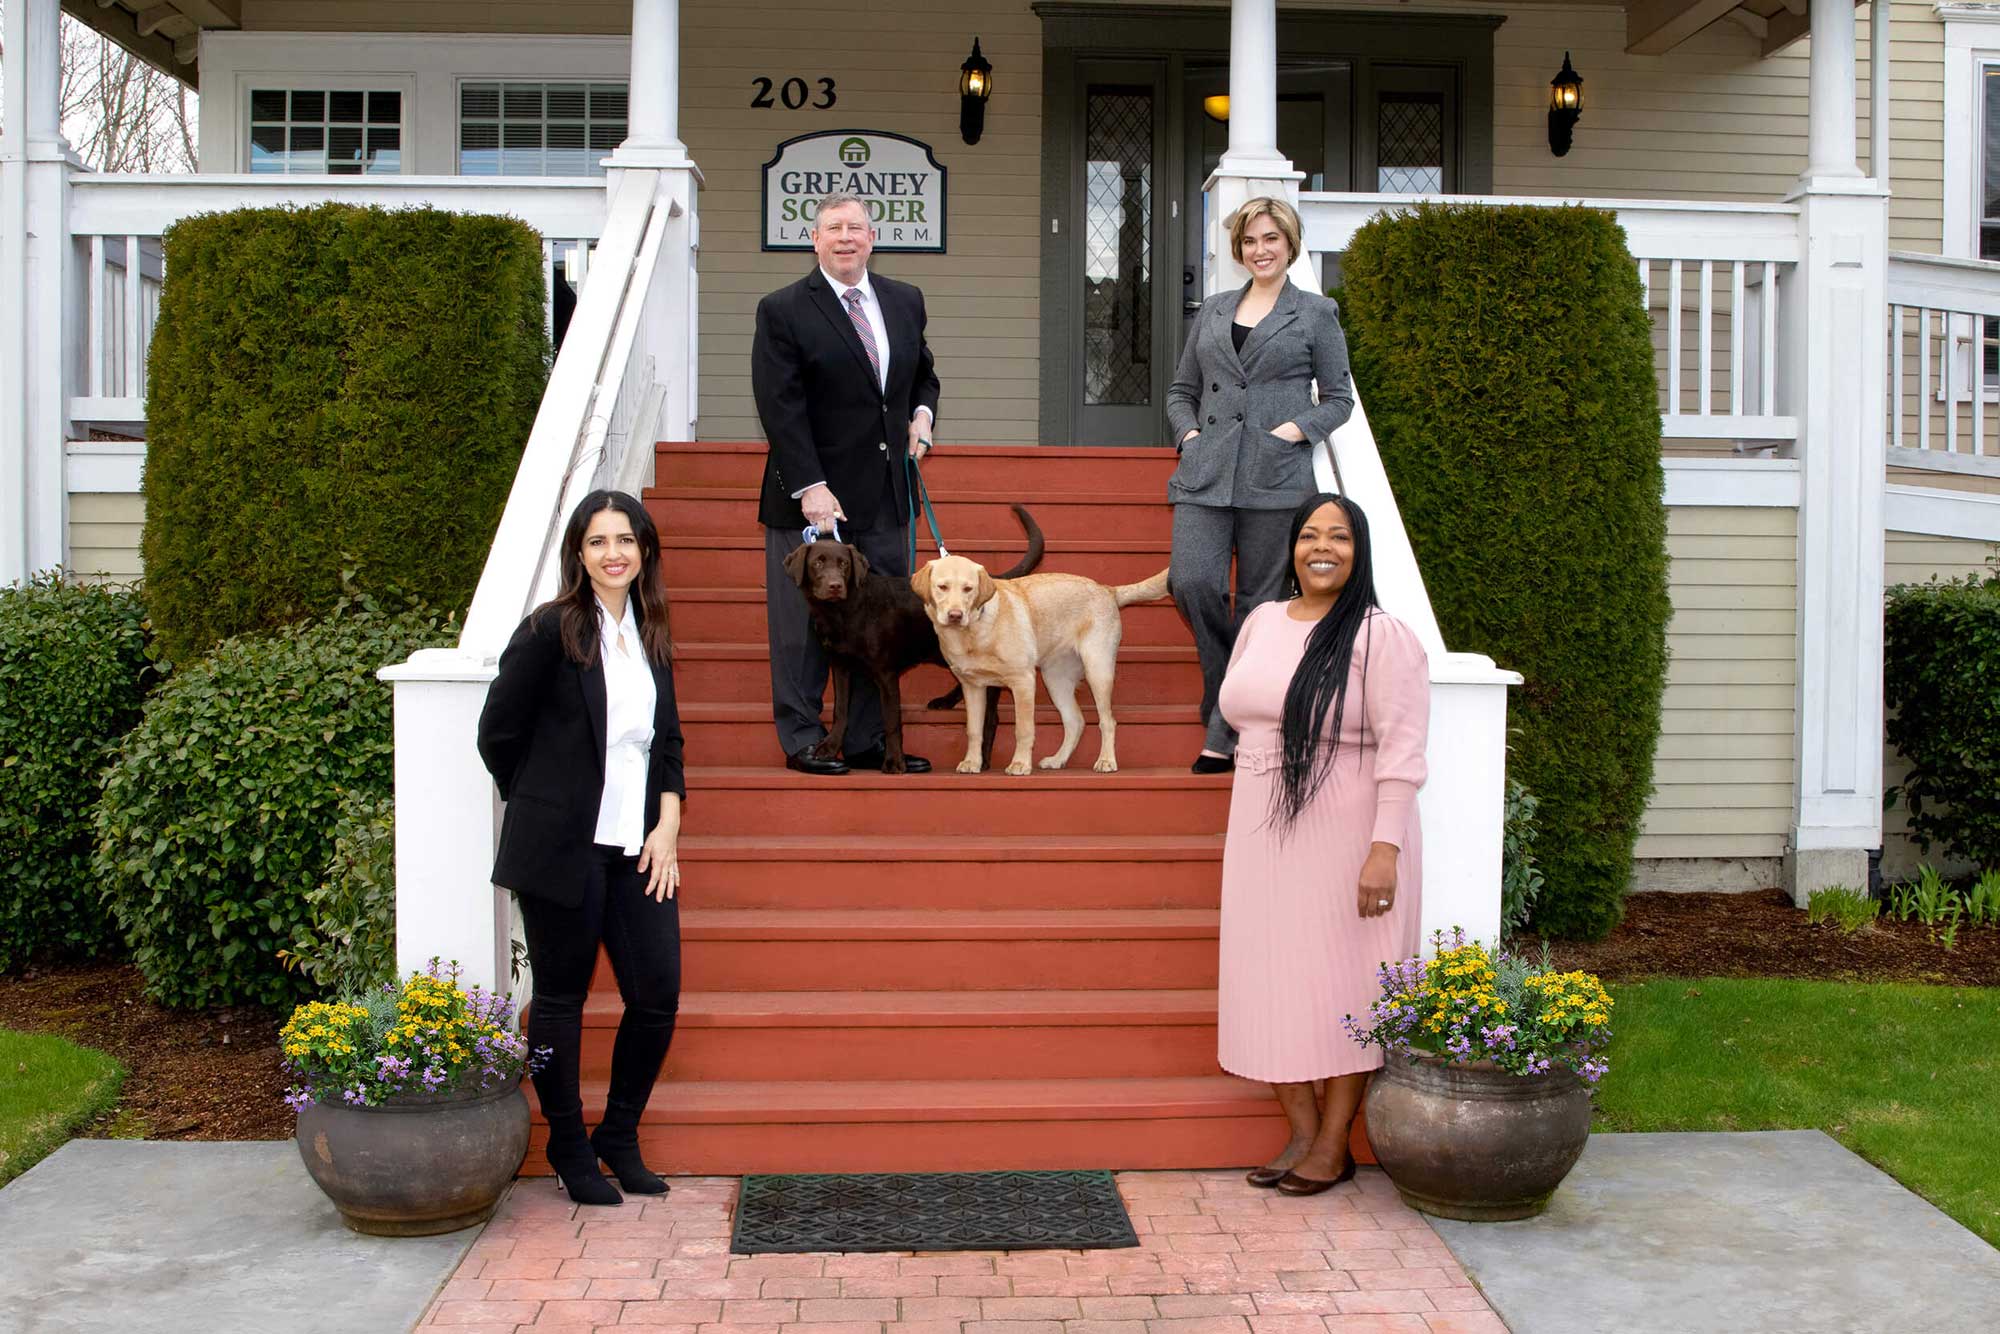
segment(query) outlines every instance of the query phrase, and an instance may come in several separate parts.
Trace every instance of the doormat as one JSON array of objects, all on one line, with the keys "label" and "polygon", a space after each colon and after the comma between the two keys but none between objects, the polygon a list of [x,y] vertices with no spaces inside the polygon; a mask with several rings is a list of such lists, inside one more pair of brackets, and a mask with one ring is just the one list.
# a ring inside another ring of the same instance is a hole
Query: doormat
[{"label": "doormat", "polygon": [[736,1254],[843,1252],[1128,1248],[1140,1245],[1110,1171],[1011,1171],[1007,1172],[750,1175],[742,1178],[731,1249]]}]

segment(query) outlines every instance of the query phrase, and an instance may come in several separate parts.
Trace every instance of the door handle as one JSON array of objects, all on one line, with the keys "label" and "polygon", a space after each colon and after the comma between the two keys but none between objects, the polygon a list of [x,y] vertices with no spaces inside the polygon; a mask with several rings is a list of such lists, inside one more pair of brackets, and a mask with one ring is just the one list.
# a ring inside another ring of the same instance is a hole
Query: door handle
[{"label": "door handle", "polygon": [[1203,302],[1199,300],[1191,299],[1183,301],[1183,309],[1185,314],[1191,314],[1198,313],[1202,306]]}]

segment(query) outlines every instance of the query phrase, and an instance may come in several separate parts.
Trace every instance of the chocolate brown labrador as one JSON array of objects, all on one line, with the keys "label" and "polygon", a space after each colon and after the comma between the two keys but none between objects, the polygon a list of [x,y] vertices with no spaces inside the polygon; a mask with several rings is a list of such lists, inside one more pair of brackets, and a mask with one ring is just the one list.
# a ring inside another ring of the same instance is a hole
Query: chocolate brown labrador
[{"label": "chocolate brown labrador", "polygon": [[[805,595],[817,636],[829,654],[834,689],[833,716],[828,733],[815,750],[818,757],[831,758],[844,749],[854,672],[864,673],[878,688],[884,725],[883,773],[906,773],[902,732],[900,676],[920,663],[947,666],[930,616],[906,577],[871,574],[867,558],[854,546],[823,537],[790,553],[783,568]],[[1029,512],[1020,504],[1011,506],[1027,537],[1027,554],[997,579],[1014,579],[1035,570],[1044,552],[1044,536]],[[985,745],[982,754],[990,754],[998,719],[996,699],[983,712]],[[951,692],[929,703],[930,708],[951,708],[959,702],[963,689],[955,684]]]}]

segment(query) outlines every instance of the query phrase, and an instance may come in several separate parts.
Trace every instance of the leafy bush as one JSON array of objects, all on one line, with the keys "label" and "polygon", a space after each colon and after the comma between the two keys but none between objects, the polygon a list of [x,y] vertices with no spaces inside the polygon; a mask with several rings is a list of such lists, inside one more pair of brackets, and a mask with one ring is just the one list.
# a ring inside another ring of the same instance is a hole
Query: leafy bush
[{"label": "leafy bush", "polygon": [[168,1004],[284,1003],[311,991],[311,977],[286,971],[278,957],[314,920],[309,893],[322,882],[335,851],[335,812],[350,792],[381,799],[391,791],[391,692],[375,675],[379,668],[449,639],[441,617],[422,607],[391,614],[365,595],[319,622],[230,639],[155,692],[106,781],[96,817],[97,873],[151,993]]},{"label": "leafy bush", "polygon": [[1667,570],[1658,405],[1649,325],[1633,261],[1611,214],[1584,208],[1423,206],[1375,219],[1357,232],[1343,263],[1346,324],[1353,371],[1448,646],[1486,654],[1527,677],[1509,702],[1518,731],[1509,766],[1539,798],[1537,856],[1546,881],[1532,913],[1537,930],[1560,936],[1602,936],[1618,920],[1652,776],[1666,666]]},{"label": "leafy bush", "polygon": [[89,956],[114,944],[117,937],[91,874],[91,816],[102,771],[119,737],[137,720],[150,674],[143,602],[133,591],[73,583],[56,570],[0,590],[0,804],[0,973],[41,955]]},{"label": "leafy bush", "polygon": [[1507,787],[1503,833],[1502,898],[1502,934],[1506,937],[1523,928],[1531,918],[1534,905],[1544,884],[1544,877],[1535,859],[1536,815],[1539,802],[1518,780],[1510,779]]},{"label": "leafy bush", "polygon": [[2000,557],[1988,575],[1890,588],[1886,603],[1884,677],[1888,740],[1911,764],[1908,779],[1888,794],[1907,803],[1910,831],[1927,852],[1934,843],[1982,867],[2000,867]]},{"label": "leafy bush", "polygon": [[540,240],[515,219],[330,204],[303,209],[247,209],[185,218],[165,233],[167,275],[150,355],[146,523],[142,543],[149,600],[165,653],[176,662],[197,656],[225,637],[324,614],[342,595],[344,552],[365,570],[441,607],[462,607],[476,583],[545,384],[548,360]]},{"label": "leafy bush", "polygon": [[1872,923],[1880,915],[1881,903],[1858,890],[1845,886],[1832,886],[1812,891],[1809,896],[1807,910],[1809,925],[1820,925],[1831,922],[1844,934],[1853,934]]},{"label": "leafy bush", "polygon": [[389,794],[356,788],[345,795],[334,821],[332,858],[322,882],[304,896],[309,920],[295,933],[291,947],[278,952],[286,968],[297,970],[325,992],[350,996],[396,981],[393,798]]}]

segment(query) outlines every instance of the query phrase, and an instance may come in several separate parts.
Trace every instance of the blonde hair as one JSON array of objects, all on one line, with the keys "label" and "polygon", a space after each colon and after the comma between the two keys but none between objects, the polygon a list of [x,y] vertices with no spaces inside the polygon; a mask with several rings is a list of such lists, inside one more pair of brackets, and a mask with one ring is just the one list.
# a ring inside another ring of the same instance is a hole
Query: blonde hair
[{"label": "blonde hair", "polygon": [[1297,262],[1302,252],[1302,223],[1295,209],[1282,199],[1274,197],[1256,197],[1245,202],[1227,221],[1233,259],[1241,263],[1245,239],[1248,226],[1259,217],[1270,216],[1288,245],[1288,265]]}]

